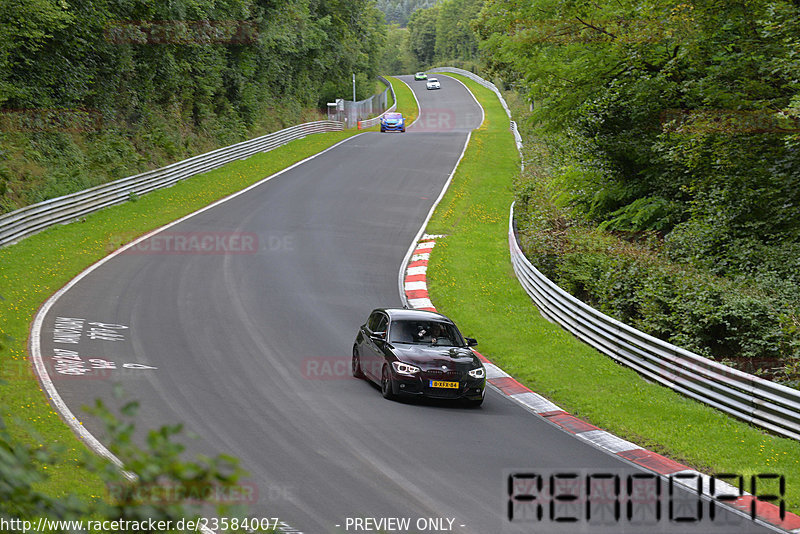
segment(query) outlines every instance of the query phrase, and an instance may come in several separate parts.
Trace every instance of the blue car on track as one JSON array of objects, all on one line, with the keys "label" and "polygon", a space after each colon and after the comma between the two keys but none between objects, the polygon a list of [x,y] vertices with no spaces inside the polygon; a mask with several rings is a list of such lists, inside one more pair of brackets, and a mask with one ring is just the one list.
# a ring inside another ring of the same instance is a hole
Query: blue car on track
[{"label": "blue car on track", "polygon": [[405,120],[401,113],[395,112],[387,113],[381,118],[380,127],[381,132],[392,131],[396,131],[405,132]]}]

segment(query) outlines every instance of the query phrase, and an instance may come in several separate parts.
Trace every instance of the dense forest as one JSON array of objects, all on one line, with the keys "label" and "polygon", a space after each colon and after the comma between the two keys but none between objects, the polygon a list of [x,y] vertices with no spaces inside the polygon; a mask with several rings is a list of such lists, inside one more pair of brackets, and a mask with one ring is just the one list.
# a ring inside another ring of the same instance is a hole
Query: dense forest
[{"label": "dense forest", "polygon": [[516,98],[529,144],[529,168],[518,184],[519,221],[526,250],[535,263],[572,292],[610,314],[662,338],[733,365],[797,386],[800,381],[800,112],[800,2],[767,0],[670,2],[567,2],[551,0],[520,2],[488,0],[472,26],[479,38],[484,75],[501,80]]},{"label": "dense forest", "polygon": [[413,72],[426,69],[434,65],[444,65],[460,67],[475,71],[478,64],[478,38],[473,27],[483,4],[483,0],[439,0],[430,7],[417,9],[410,15],[406,27],[395,23],[389,25],[386,31],[386,45],[380,64],[388,74]]},{"label": "dense forest", "polygon": [[474,66],[478,53],[478,39],[472,27],[474,21],[481,9],[483,0],[442,0],[431,8],[415,11],[408,22],[408,46],[416,60],[422,65],[430,66],[435,64],[467,67]]},{"label": "dense forest", "polygon": [[328,100],[351,95],[351,73],[356,73],[360,99],[371,94],[385,37],[383,15],[367,0],[322,1],[318,0],[180,0],[165,2],[98,0],[4,0],[0,5],[0,212],[132,174],[306,120],[316,120]]},{"label": "dense forest", "polygon": [[402,27],[406,26],[411,15],[417,10],[432,7],[438,0],[377,0],[377,7],[384,13],[386,22],[390,24],[396,24]]}]

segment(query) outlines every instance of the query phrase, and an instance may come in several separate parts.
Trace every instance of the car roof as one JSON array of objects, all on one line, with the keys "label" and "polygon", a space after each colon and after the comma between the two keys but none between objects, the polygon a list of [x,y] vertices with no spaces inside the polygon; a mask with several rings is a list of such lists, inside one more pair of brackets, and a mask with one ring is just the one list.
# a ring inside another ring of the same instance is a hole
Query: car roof
[{"label": "car roof", "polygon": [[385,113],[384,117],[402,117],[402,113],[398,112],[387,112],[389,113]]},{"label": "car roof", "polygon": [[452,320],[445,316],[439,313],[424,310],[420,310],[401,308],[377,308],[372,312],[380,311],[384,312],[388,315],[390,319],[407,319],[412,320],[416,319],[421,320],[435,320],[454,324]]}]

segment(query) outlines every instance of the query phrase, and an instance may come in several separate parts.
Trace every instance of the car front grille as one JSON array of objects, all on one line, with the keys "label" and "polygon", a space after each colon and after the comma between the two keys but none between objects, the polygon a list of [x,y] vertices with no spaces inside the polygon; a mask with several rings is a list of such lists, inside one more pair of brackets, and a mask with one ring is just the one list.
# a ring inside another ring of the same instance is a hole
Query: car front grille
[{"label": "car front grille", "polygon": [[423,372],[423,377],[426,379],[435,380],[460,381],[461,377],[461,373],[457,371],[451,370],[446,371],[437,369],[431,369]]}]

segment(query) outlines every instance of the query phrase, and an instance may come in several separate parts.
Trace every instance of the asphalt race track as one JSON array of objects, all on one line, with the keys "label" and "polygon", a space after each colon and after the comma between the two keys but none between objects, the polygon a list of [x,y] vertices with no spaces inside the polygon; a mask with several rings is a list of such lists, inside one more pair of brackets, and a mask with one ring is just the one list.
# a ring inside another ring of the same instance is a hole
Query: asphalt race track
[{"label": "asphalt race track", "polygon": [[[350,376],[350,354],[356,330],[375,306],[399,306],[398,272],[406,252],[462,152],[469,130],[478,126],[483,114],[469,92],[454,80],[441,75],[442,90],[425,91],[424,83],[403,77],[415,91],[421,106],[421,120],[404,134],[368,132],[355,137],[241,195],[187,219],[98,267],[59,298],[44,318],[41,350],[59,394],[88,430],[102,440],[103,430],[80,409],[99,397],[113,405],[111,384],[120,383],[131,397],[140,401],[139,430],[180,422],[196,439],[183,438],[191,452],[237,456],[251,476],[243,483],[256,497],[250,516],[279,517],[303,533],[377,532],[376,523],[357,522],[354,518],[408,518],[411,526],[383,522],[382,529],[390,533],[454,532],[460,534],[491,534],[505,532],[768,532],[745,517],[724,512],[699,524],[669,520],[671,509],[665,504],[659,517],[639,524],[623,520],[606,524],[583,517],[573,523],[507,521],[507,471],[599,474],[634,468],[538,418],[493,390],[480,410],[450,404],[385,401],[375,387]],[[194,240],[210,247],[200,253],[184,248]]]}]

